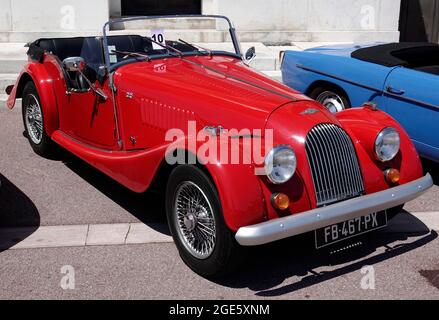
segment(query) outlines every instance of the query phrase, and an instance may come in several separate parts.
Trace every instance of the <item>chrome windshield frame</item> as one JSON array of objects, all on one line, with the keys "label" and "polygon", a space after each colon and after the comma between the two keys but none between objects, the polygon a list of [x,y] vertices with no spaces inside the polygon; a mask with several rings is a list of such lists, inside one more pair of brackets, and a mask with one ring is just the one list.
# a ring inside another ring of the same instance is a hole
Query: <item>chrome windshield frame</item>
[{"label": "chrome windshield frame", "polygon": [[103,49],[104,53],[105,65],[107,70],[111,70],[110,54],[108,47],[108,41],[109,25],[133,21],[163,19],[170,19],[193,18],[204,18],[221,19],[226,21],[229,27],[229,31],[236,55],[242,58],[243,57],[239,41],[237,37],[235,28],[233,24],[230,19],[225,16],[219,15],[198,15],[194,14],[192,15],[170,15],[148,16],[140,16],[114,19],[110,20],[104,24],[103,31]]}]

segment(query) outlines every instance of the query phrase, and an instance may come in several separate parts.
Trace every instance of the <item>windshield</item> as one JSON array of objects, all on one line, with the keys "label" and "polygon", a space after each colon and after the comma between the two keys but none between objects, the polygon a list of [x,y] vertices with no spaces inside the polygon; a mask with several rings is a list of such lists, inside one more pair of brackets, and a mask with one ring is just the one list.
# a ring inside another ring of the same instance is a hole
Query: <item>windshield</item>
[{"label": "windshield", "polygon": [[234,27],[228,18],[222,16],[206,15],[181,15],[177,16],[159,16],[124,18],[110,21],[105,24],[103,32],[105,61],[108,69],[110,70],[120,64],[135,61],[148,61],[156,58],[189,56],[194,55],[206,55],[229,54],[242,58],[240,45],[237,39]]}]

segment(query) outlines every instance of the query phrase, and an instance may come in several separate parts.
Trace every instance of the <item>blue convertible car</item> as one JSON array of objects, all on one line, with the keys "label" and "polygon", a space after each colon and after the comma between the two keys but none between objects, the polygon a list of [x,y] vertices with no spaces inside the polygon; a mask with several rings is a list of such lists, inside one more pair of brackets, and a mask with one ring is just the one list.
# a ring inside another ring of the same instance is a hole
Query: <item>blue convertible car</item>
[{"label": "blue convertible car", "polygon": [[335,112],[341,111],[347,108],[360,106],[366,102],[375,102],[379,108],[388,113],[401,123],[411,137],[421,156],[439,162],[439,45],[423,43],[392,43],[361,46],[357,45],[329,46],[310,49],[303,52],[291,51],[284,52],[281,57],[283,82],[287,85],[306,94],[326,106],[330,111]]}]

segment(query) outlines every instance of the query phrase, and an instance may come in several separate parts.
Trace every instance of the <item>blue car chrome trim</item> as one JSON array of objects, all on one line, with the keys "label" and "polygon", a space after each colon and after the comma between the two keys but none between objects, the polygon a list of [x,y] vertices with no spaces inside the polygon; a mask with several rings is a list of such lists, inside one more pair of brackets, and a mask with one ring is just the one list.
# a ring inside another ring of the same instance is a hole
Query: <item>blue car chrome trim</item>
[{"label": "blue car chrome trim", "polygon": [[318,74],[332,78],[341,81],[369,90],[379,92],[377,93],[382,93],[387,96],[391,96],[391,97],[415,104],[424,106],[435,109],[439,109],[439,105],[434,105],[426,102],[403,96],[405,93],[405,91],[394,92],[395,89],[391,87],[387,87],[385,91],[376,88],[343,78],[327,73],[320,71],[298,64],[297,63],[296,67],[306,71],[312,72]]},{"label": "blue car chrome trim", "polygon": [[429,188],[433,186],[433,180],[429,173],[426,176],[415,181],[379,192],[340,202],[336,204],[302,213],[261,223],[256,225],[240,228],[235,236],[238,243],[243,246],[255,246],[270,243],[279,240],[302,234],[322,228],[369,214],[375,212],[380,212],[390,208],[393,208],[412,200],[426,192]]},{"label": "blue car chrome trim", "polygon": [[427,107],[435,110],[435,111],[439,110],[439,106],[437,105],[435,105],[425,102],[415,99],[403,96],[403,94],[406,92],[400,93],[395,93],[390,90],[394,88],[388,87],[384,93],[385,96],[390,96],[396,99],[400,100],[419,105]]},{"label": "blue car chrome trim", "polygon": [[381,93],[384,91],[382,89],[378,89],[373,87],[361,84],[360,83],[345,79],[331,74],[316,70],[299,64],[297,64],[296,67],[304,70],[332,78],[341,81],[357,86],[373,91],[375,91]]}]

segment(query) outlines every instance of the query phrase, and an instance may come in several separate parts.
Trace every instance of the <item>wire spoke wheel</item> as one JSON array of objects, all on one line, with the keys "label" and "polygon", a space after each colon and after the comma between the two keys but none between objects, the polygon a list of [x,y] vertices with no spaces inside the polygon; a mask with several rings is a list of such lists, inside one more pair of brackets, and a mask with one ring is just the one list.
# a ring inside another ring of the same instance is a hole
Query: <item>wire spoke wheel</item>
[{"label": "wire spoke wheel", "polygon": [[336,113],[342,111],[346,109],[346,107],[341,97],[335,93],[330,91],[324,91],[315,99],[319,102],[332,113]]},{"label": "wire spoke wheel", "polygon": [[37,145],[42,142],[43,134],[43,119],[41,107],[39,102],[37,98],[32,93],[26,96],[24,103],[25,109],[25,116],[24,116],[26,128],[29,136],[33,143]]},{"label": "wire spoke wheel", "polygon": [[213,213],[212,206],[204,192],[194,183],[189,181],[185,181],[179,185],[176,191],[174,210],[174,217],[179,237],[182,242],[188,251],[195,257],[202,260],[209,258],[215,249],[216,239],[216,225]]}]

